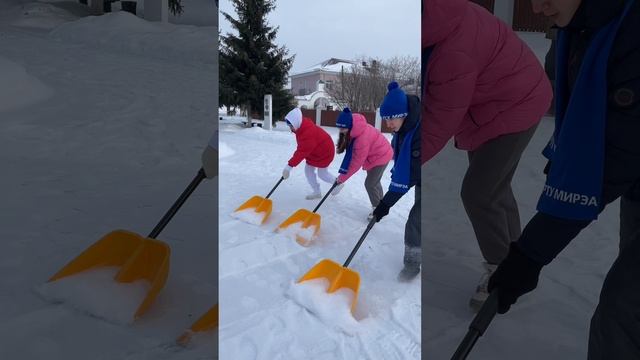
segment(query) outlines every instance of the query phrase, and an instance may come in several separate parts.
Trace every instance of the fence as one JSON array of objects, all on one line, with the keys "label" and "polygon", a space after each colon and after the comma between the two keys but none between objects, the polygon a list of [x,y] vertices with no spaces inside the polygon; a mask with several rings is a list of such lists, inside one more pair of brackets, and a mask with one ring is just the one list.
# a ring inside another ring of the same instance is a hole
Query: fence
[{"label": "fence", "polygon": [[[321,110],[320,113],[321,118],[319,123],[323,126],[335,127],[337,118],[341,111],[329,110]],[[358,113],[362,114],[366,119],[368,123],[375,127],[376,127],[376,112],[366,111],[365,112],[359,111]],[[317,111],[313,109],[301,109],[303,116],[308,118],[317,123],[316,115]],[[391,133],[392,131],[388,128],[381,122],[382,129],[378,129],[385,133]]]}]

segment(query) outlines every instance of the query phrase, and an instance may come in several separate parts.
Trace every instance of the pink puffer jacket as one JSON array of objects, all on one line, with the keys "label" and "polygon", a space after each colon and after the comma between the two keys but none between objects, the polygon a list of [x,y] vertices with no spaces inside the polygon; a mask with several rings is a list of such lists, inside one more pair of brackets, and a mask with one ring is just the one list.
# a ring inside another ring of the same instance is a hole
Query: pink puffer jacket
[{"label": "pink puffer jacket", "polygon": [[365,118],[362,114],[352,113],[353,124],[350,133],[351,141],[354,141],[352,157],[347,173],[339,175],[338,181],[342,183],[346,181],[361,168],[365,170],[369,170],[375,167],[387,164],[393,157],[393,150],[389,142],[381,132],[374,127],[367,123]]},{"label": "pink puffer jacket", "polygon": [[424,9],[422,21],[422,49],[435,45],[427,64],[427,79],[422,104],[422,163],[430,160],[444,147],[451,137],[455,137],[456,148],[473,151],[486,142],[502,135],[524,131],[539,122],[551,103],[552,89],[541,64],[534,54],[510,27],[483,8],[467,0],[424,0]]}]

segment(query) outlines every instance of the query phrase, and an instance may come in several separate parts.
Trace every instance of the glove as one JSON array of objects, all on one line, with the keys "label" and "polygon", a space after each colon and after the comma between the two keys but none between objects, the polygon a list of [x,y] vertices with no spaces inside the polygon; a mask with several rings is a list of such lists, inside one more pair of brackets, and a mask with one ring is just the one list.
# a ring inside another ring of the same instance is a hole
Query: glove
[{"label": "glove", "polygon": [[494,289],[498,289],[498,313],[502,314],[506,313],[519,297],[533,290],[537,287],[539,275],[543,265],[536,262],[524,254],[516,242],[512,242],[507,256],[500,264],[489,280],[488,285],[489,293]]},{"label": "glove", "polygon": [[284,169],[282,173],[282,177],[285,179],[287,179],[289,176],[292,169],[292,167],[288,165],[284,168]]},{"label": "glove", "polygon": [[205,173],[207,179],[211,179],[218,175],[218,151],[210,146],[206,146],[202,154],[201,159],[202,163],[202,167]]},{"label": "glove", "polygon": [[333,189],[331,194],[334,196],[339,194],[338,193],[342,190],[343,186],[344,188],[344,183],[340,183],[337,179],[336,182],[337,183],[339,184]]},{"label": "glove", "polygon": [[374,209],[373,214],[376,220],[376,222],[379,222],[384,216],[388,215],[390,208],[388,205],[381,201],[380,202],[376,208]]}]

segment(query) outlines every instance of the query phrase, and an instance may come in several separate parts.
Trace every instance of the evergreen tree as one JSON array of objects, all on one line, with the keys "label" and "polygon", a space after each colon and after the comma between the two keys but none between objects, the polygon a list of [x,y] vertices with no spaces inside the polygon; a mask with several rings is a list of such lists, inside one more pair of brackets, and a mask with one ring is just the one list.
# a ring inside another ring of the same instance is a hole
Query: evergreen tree
[{"label": "evergreen tree", "polygon": [[264,95],[273,94],[273,117],[274,121],[284,116],[293,106],[293,96],[283,87],[287,84],[288,73],[293,63],[294,56],[288,57],[288,50],[285,46],[279,47],[274,44],[278,28],[270,26],[267,22],[267,14],[275,9],[275,0],[232,0],[237,16],[237,20],[224,11],[222,14],[237,32],[237,35],[229,33],[221,37],[221,47],[219,52],[220,66],[220,83],[221,105],[239,105],[245,108],[250,117],[253,113],[262,118],[263,114]]}]

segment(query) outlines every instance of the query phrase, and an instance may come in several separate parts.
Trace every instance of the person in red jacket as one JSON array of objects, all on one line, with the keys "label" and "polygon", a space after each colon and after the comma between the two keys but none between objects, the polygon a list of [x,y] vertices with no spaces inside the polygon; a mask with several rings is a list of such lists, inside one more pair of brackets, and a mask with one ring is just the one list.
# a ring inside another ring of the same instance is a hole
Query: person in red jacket
[{"label": "person in red jacket", "polygon": [[284,169],[282,175],[283,179],[288,179],[291,169],[306,160],[305,173],[308,182],[312,189],[312,193],[306,196],[306,199],[315,199],[323,197],[316,176],[316,168],[318,177],[325,182],[332,184],[335,182],[336,178],[329,173],[327,168],[333,160],[335,153],[333,141],[330,135],[308,118],[304,118],[300,109],[296,107],[285,116],[285,121],[295,135],[297,143],[297,148],[287,165]]}]

